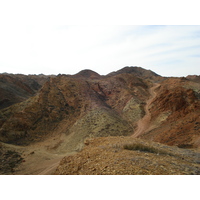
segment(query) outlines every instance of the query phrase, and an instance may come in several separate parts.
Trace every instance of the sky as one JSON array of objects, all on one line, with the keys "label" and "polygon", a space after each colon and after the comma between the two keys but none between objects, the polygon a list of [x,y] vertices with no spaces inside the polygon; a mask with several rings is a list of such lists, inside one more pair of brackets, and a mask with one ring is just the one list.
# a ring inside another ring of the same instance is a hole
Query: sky
[{"label": "sky", "polygon": [[[79,1],[78,7],[75,1],[70,7],[63,1],[8,1],[0,1],[0,72],[31,74],[74,74],[85,69],[90,69],[102,75],[118,70],[126,66],[139,66],[153,71],[163,76],[186,76],[190,74],[200,74],[200,25],[143,25],[122,23],[118,17],[119,25],[108,18],[108,24],[106,17],[102,24],[98,22],[100,12],[95,16],[94,10],[89,9],[86,18],[82,17],[85,12],[81,8],[85,5]],[[83,19],[90,22],[93,15],[96,17],[94,23],[77,23],[77,19]],[[103,8],[103,6],[97,5],[89,1],[93,6]],[[108,17],[109,9],[104,13],[100,13],[102,17],[106,12]],[[75,8],[75,13],[72,13],[71,8]],[[127,12],[122,11],[122,15]],[[119,9],[122,9],[118,4]],[[114,11],[115,16],[118,16]]]}]

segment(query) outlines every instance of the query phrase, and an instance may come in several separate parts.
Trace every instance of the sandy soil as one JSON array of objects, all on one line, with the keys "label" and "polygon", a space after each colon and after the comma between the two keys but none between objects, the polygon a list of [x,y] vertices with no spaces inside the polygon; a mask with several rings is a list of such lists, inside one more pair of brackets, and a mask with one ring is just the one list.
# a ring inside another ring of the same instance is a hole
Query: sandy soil
[{"label": "sandy soil", "polygon": [[55,145],[61,142],[62,137],[58,136],[54,136],[42,142],[38,142],[38,143],[27,146],[19,146],[8,144],[3,144],[5,149],[15,151],[22,155],[23,161],[19,166],[14,169],[13,175],[51,175],[55,170],[59,164],[60,160],[62,160],[63,157],[67,156],[72,155],[77,152],[64,152],[62,148],[61,150],[53,147]]}]

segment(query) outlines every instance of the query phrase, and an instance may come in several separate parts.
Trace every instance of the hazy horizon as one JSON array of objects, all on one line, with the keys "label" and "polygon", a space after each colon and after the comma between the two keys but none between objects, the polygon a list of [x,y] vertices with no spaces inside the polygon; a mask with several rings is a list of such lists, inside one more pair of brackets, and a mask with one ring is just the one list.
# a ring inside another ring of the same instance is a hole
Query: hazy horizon
[{"label": "hazy horizon", "polygon": [[[63,73],[53,74],[37,73],[33,74],[23,73],[14,73],[4,72],[0,72],[0,74],[9,74],[18,75],[16,74],[25,75],[47,75],[45,76],[51,75],[56,76],[60,74],[69,75],[74,75],[80,72],[86,70],[90,70],[95,72],[102,76],[107,75],[112,72],[115,72],[119,70],[124,68],[125,67],[139,67],[141,66],[126,66],[119,68],[120,69],[113,71],[108,72],[110,73],[105,74],[101,74],[96,71],[95,71],[91,69],[83,69],[77,72],[77,73],[71,74]],[[200,74],[188,74],[185,76],[172,76],[174,75],[170,76],[162,76],[164,77],[185,77],[189,75],[200,75]],[[154,72],[159,75],[161,76],[163,75],[159,74],[155,71],[152,72]],[[144,67],[142,67],[140,68],[146,69]],[[147,69],[145,70],[151,70],[151,71],[153,70],[149,69]]]}]

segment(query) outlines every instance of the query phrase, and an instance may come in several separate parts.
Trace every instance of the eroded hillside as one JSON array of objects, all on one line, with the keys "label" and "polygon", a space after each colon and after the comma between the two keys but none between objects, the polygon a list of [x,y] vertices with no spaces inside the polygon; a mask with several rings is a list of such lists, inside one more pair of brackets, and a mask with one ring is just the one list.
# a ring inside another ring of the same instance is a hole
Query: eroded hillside
[{"label": "eroded hillside", "polygon": [[47,81],[36,95],[23,102],[14,105],[2,110],[0,116],[0,123],[1,127],[0,131],[1,141],[16,144],[28,144],[45,138],[49,135],[60,134],[65,136],[70,135],[74,135],[73,138],[79,138],[79,142],[89,136],[98,136],[119,135],[116,131],[120,129],[120,135],[129,135],[133,133],[137,120],[141,118],[144,114],[143,105],[148,97],[149,96],[148,87],[151,87],[151,82],[139,78],[133,74],[121,74],[110,77],[99,77],[91,79],[88,73],[82,73],[86,76],[78,77],[60,75]]},{"label": "eroded hillside", "polygon": [[[60,164],[55,173],[60,174],[153,174],[198,174],[199,170],[198,165],[199,161],[189,157],[194,154],[181,148],[198,148],[200,145],[200,131],[199,127],[200,123],[200,84],[198,80],[198,76],[190,76],[186,78],[170,78],[162,77],[151,71],[143,69],[139,67],[126,67],[118,71],[110,73],[106,76],[102,76],[90,70],[84,70],[74,75],[66,75],[50,76],[46,81],[33,77],[37,84],[32,84],[32,80],[23,76],[17,81],[27,86],[19,87],[33,93],[14,103],[0,110],[0,139],[4,147],[19,153],[23,157],[24,161],[15,170],[14,174],[51,174],[56,168],[62,158],[66,156]],[[164,154],[160,154],[129,151],[123,148],[124,143],[115,149],[107,144],[114,142],[119,143],[122,137],[125,144],[129,140],[133,142],[145,143],[149,147],[157,145],[157,149],[161,148],[170,149]],[[87,143],[83,144],[89,138],[98,138],[91,141],[89,146],[91,158],[96,157],[101,148],[97,146],[96,141],[104,146],[102,154],[98,159],[89,163],[85,155],[88,150]],[[101,167],[93,171],[89,170],[85,170],[90,164]],[[176,148],[159,145],[150,141],[162,143],[166,145],[177,146]],[[108,164],[106,172],[102,172],[103,162]],[[177,158],[168,151],[177,151],[179,155]],[[113,163],[107,161],[106,155],[111,160],[117,156]],[[13,81],[12,91],[18,91]],[[148,162],[150,166],[149,171],[144,167]],[[165,169],[160,169],[157,165],[163,165]],[[133,159],[137,161],[132,162],[131,156],[137,157]],[[155,164],[150,162],[151,159],[155,159]],[[128,165],[123,170],[121,165]],[[80,169],[73,171],[78,165]],[[125,162],[123,156],[128,157]],[[77,159],[84,160],[77,163]],[[70,168],[67,164],[70,159]],[[172,160],[176,163],[175,169]],[[133,164],[137,167],[132,169]],[[111,173],[107,170],[112,168]],[[75,154],[71,157],[67,157],[72,154]],[[194,155],[198,157],[198,152]],[[81,150],[80,154],[75,155]],[[156,165],[156,171],[153,171]],[[66,167],[70,169],[67,172]],[[107,141],[104,145],[104,140]]]},{"label": "eroded hillside", "polygon": [[149,130],[145,134],[140,137],[144,138],[149,139],[166,144],[171,145],[182,147],[200,147],[200,84],[189,80],[184,78],[171,78],[161,83],[161,86],[157,90],[157,95],[150,107],[151,117],[151,126]]}]

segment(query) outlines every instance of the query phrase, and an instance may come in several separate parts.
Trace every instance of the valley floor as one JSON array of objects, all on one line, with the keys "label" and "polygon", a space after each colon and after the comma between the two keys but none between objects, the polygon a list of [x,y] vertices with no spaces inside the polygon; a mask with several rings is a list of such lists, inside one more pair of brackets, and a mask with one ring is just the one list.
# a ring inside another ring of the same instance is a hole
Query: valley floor
[{"label": "valley floor", "polygon": [[[0,167],[0,174],[21,175],[49,175],[53,173],[61,160],[64,156],[72,155],[76,152],[67,152],[65,153],[57,151],[50,150],[48,144],[52,142],[46,141],[31,145],[27,146],[19,146],[7,144],[2,144],[3,152],[6,156],[9,152],[13,153],[12,152],[17,154],[21,156],[18,160],[14,157],[11,155],[10,157],[4,158],[5,156],[1,158],[0,156],[0,162],[5,162],[5,164]],[[7,167],[6,171],[4,168],[6,168]],[[7,164],[6,162],[7,159]],[[6,164],[7,166],[4,165]]]}]

